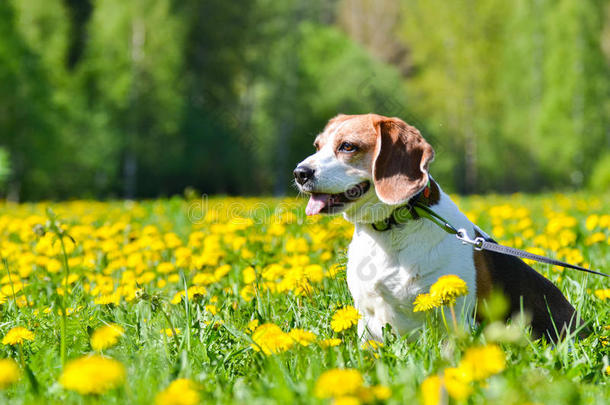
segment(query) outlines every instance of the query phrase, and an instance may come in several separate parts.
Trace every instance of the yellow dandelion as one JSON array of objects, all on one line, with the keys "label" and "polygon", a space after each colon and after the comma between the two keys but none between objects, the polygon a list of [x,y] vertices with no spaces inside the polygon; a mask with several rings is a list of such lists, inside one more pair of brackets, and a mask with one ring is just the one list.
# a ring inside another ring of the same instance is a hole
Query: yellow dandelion
[{"label": "yellow dandelion", "polygon": [[[166,328],[164,329],[160,330],[161,334],[165,334],[168,337],[172,337],[174,334],[171,328]],[[178,328],[174,328],[175,333],[176,335],[180,335],[181,334],[181,330]]]},{"label": "yellow dandelion", "polygon": [[157,271],[160,273],[165,274],[170,273],[175,270],[175,267],[173,263],[165,262],[161,263],[157,266]]},{"label": "yellow dandelion", "polygon": [[207,326],[212,325],[213,330],[214,329],[219,329],[217,328],[225,322],[222,320],[218,320],[220,321],[213,321],[215,322],[209,321],[204,321],[204,324]]},{"label": "yellow dandelion", "polygon": [[191,380],[183,378],[173,381],[168,387],[157,395],[155,401],[155,405],[197,405],[200,401],[200,396],[196,384]]},{"label": "yellow dandelion", "polygon": [[319,341],[318,344],[322,347],[324,348],[333,347],[339,346],[342,342],[342,340],[338,338],[330,338],[328,339],[324,339]]},{"label": "yellow dandelion", "polygon": [[375,402],[375,398],[373,392],[373,390],[369,387],[364,386],[359,389],[358,390],[353,396],[357,396],[357,397],[362,403],[366,403],[367,404],[373,402]]},{"label": "yellow dandelion", "polygon": [[[25,296],[23,295],[20,296],[16,298],[16,303],[19,308],[22,308],[28,305],[28,302]],[[32,305],[30,302],[30,306]]]},{"label": "yellow dandelion", "polygon": [[303,346],[309,346],[312,342],[316,340],[316,335],[313,333],[302,329],[294,328],[289,333],[290,337],[297,343]]},{"label": "yellow dandelion", "polygon": [[243,300],[247,302],[251,301],[255,296],[256,292],[253,286],[251,285],[247,285],[240,291],[240,295]]},{"label": "yellow dandelion", "polygon": [[444,369],[444,382],[446,390],[451,397],[459,401],[467,399],[473,391],[473,389],[470,383],[471,381],[468,371],[460,367],[454,367]]},{"label": "yellow dandelion", "polygon": [[2,341],[3,345],[11,345],[22,344],[25,340],[30,341],[34,340],[34,333],[31,331],[23,327],[15,327],[10,330],[4,337]]},{"label": "yellow dandelion", "polygon": [[345,265],[338,263],[331,265],[326,274],[327,276],[331,278],[335,278],[340,272],[345,270]]},{"label": "yellow dandelion", "polygon": [[12,384],[19,380],[20,376],[20,371],[19,367],[15,361],[11,359],[0,359],[0,389],[4,389],[8,387]]},{"label": "yellow dandelion", "polygon": [[610,297],[610,289],[599,289],[594,292],[598,299],[603,300],[609,299]]},{"label": "yellow dandelion", "polygon": [[188,288],[188,295],[189,299],[196,300],[203,298],[207,293],[207,291],[205,287],[201,286],[192,286]]},{"label": "yellow dandelion", "polygon": [[104,350],[113,346],[118,342],[119,337],[125,333],[124,328],[118,325],[114,324],[110,324],[101,327],[94,331],[90,339],[91,346],[94,350],[99,351]]},{"label": "yellow dandelion", "polygon": [[246,331],[249,333],[253,333],[259,325],[259,321],[258,319],[254,319],[254,320],[249,321],[247,325],[246,326]]},{"label": "yellow dandelion", "polygon": [[333,405],[359,405],[363,402],[357,397],[353,396],[343,396],[341,397],[335,398],[333,401]]},{"label": "yellow dandelion", "polygon": [[354,395],[360,391],[363,386],[364,382],[363,378],[359,371],[354,369],[334,369],[324,372],[318,379],[315,386],[315,395],[319,398],[328,398],[348,396]]},{"label": "yellow dandelion", "polygon": [[185,295],[185,291],[183,290],[177,292],[170,301],[170,303],[176,305],[176,304],[180,304],[182,301],[182,297],[186,296]]},{"label": "yellow dandelion", "polygon": [[440,377],[436,375],[427,377],[422,383],[421,386],[421,391],[422,401],[423,405],[438,405],[441,403],[442,387],[442,381]]},{"label": "yellow dandelion", "polygon": [[369,340],[367,341],[361,345],[361,348],[364,350],[376,350],[382,347],[383,347],[383,343],[375,340]]},{"label": "yellow dandelion", "polygon": [[6,296],[13,296],[22,290],[22,289],[27,285],[23,283],[18,281],[15,281],[15,282],[2,286],[0,290],[1,293]]},{"label": "yellow dandelion", "polygon": [[250,284],[256,281],[256,272],[253,268],[249,266],[242,270],[242,274],[243,280],[245,284]]},{"label": "yellow dandelion", "polygon": [[214,305],[205,305],[205,310],[213,315],[216,315],[218,312],[218,310],[216,306]]},{"label": "yellow dandelion", "polygon": [[498,373],[504,370],[506,367],[505,355],[498,345],[492,344],[487,346],[469,348],[466,352],[460,364],[460,368],[465,368],[471,376],[472,380],[482,380],[490,376]]},{"label": "yellow dandelion", "polygon": [[215,283],[217,279],[214,274],[208,273],[199,273],[195,275],[193,279],[193,283],[199,285],[207,285]]},{"label": "yellow dandelion", "polygon": [[392,397],[392,392],[390,388],[384,385],[378,385],[371,388],[371,391],[373,395],[376,399],[380,401],[385,401]]},{"label": "yellow dandelion", "polygon": [[293,338],[288,334],[282,331],[277,325],[270,323],[266,323],[256,328],[252,335],[252,340],[255,342],[250,346],[256,351],[262,351],[267,355],[279,353],[288,350],[293,346],[294,342]]},{"label": "yellow dandelion", "polygon": [[442,305],[450,305],[454,303],[456,298],[468,293],[467,283],[455,275],[446,275],[440,277],[430,288],[430,294],[439,297],[442,301]]},{"label": "yellow dandelion", "polygon": [[610,375],[610,365],[605,367],[605,371],[606,375]]},{"label": "yellow dandelion", "polygon": [[121,299],[121,295],[119,293],[115,292],[115,293],[101,295],[94,300],[94,304],[99,305],[117,305],[119,304]]},{"label": "yellow dandelion", "polygon": [[427,293],[423,293],[418,295],[413,303],[414,307],[413,312],[427,311],[434,308],[438,307],[442,305],[442,299],[438,296]]},{"label": "yellow dandelion", "polygon": [[359,313],[354,307],[350,306],[346,306],[338,310],[333,316],[331,322],[331,328],[336,332],[340,332],[348,329],[357,324],[358,320],[362,317]]},{"label": "yellow dandelion", "polygon": [[60,384],[65,388],[83,394],[101,394],[111,389],[117,388],[124,383],[125,377],[125,370],[123,365],[119,362],[115,360],[97,355],[92,355],[79,358],[68,363],[59,379]]}]

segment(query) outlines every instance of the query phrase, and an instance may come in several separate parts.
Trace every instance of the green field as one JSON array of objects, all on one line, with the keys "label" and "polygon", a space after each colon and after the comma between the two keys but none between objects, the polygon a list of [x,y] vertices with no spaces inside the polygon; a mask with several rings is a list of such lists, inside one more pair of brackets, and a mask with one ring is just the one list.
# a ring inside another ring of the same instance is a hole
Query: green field
[{"label": "green field", "polygon": [[[0,362],[0,403],[114,404],[275,403],[437,403],[436,393],[442,403],[543,404],[605,404],[610,399],[610,284],[603,278],[538,264],[534,267],[558,285],[588,323],[589,338],[552,345],[529,338],[525,329],[515,323],[510,327],[489,321],[458,331],[438,320],[438,310],[430,310],[426,325],[408,337],[397,337],[388,331],[384,341],[362,344],[353,325],[354,316],[338,311],[353,304],[345,281],[345,253],[353,228],[341,218],[304,218],[302,199],[213,198],[199,201],[176,199],[140,202],[78,202],[4,205],[0,208],[2,268],[0,310],[1,357],[15,360]],[[502,242],[610,273],[610,195],[555,194],[538,196],[521,195],[455,198],[471,219]],[[475,359],[479,377],[459,375],[465,364]],[[489,312],[492,319],[502,305],[496,303]]]}]

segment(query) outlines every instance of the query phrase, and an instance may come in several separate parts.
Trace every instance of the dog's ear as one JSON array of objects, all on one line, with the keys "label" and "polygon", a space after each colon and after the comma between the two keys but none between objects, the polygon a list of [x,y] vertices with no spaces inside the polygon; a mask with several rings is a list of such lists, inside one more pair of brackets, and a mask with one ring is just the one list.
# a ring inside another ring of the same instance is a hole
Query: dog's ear
[{"label": "dog's ear", "polygon": [[373,119],[373,124],[377,132],[376,146],[372,168],[375,191],[382,202],[392,205],[404,203],[426,186],[429,178],[428,171],[429,163],[434,159],[434,150],[424,139],[416,128],[408,125],[403,121],[397,118],[378,117]]}]

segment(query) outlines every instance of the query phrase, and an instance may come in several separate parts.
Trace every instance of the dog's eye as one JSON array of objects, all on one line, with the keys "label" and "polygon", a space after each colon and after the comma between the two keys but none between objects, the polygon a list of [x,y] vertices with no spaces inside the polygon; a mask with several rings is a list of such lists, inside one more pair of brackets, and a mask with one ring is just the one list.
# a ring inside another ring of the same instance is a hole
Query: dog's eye
[{"label": "dog's eye", "polygon": [[339,150],[339,151],[346,152],[355,152],[358,148],[354,145],[348,142],[344,142],[340,145]]}]

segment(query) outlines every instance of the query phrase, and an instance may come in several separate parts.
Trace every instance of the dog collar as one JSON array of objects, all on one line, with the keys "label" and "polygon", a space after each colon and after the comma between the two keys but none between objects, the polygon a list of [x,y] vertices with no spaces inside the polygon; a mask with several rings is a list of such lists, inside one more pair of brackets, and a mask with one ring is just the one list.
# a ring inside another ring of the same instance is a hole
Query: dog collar
[{"label": "dog collar", "polygon": [[388,217],[381,221],[375,222],[371,224],[373,229],[379,232],[390,230],[393,226],[403,224],[410,220],[414,220],[420,218],[420,216],[417,211],[413,208],[415,204],[419,204],[427,206],[430,206],[431,186],[438,187],[434,182],[432,185],[429,178],[426,186],[405,204],[397,207],[392,212]]}]

